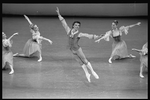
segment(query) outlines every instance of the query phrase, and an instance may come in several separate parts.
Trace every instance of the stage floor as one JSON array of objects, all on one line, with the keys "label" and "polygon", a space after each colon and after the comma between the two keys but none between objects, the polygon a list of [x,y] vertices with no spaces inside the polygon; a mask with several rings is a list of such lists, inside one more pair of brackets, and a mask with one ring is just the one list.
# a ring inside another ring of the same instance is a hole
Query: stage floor
[{"label": "stage floor", "polygon": [[[109,42],[103,40],[99,43],[95,43],[94,41],[87,38],[80,38],[79,44],[82,48],[84,53],[87,58],[91,63],[94,69],[99,76],[98,80],[91,76],[91,84],[87,80],[85,74],[83,70],[78,63],[74,58],[72,54],[67,47],[67,36],[65,31],[60,21],[56,18],[38,18],[30,17],[31,21],[35,24],[37,24],[40,30],[42,36],[50,39],[54,42],[51,46],[47,41],[42,41],[42,50],[43,62],[37,62],[38,58],[28,58],[14,57],[14,72],[13,76],[8,74],[11,69],[2,70],[2,98],[52,98],[137,98],[135,99],[144,98],[144,99],[148,98],[148,73],[146,69],[144,73],[145,78],[140,78],[139,75],[140,67],[139,54],[130,49],[135,48],[140,49],[148,40],[148,23],[148,19],[136,19],[102,18],[66,18],[67,23],[71,27],[73,21],[78,20],[81,22],[81,27],[80,31],[83,32],[100,35],[111,29],[111,24],[113,20],[119,20],[119,27],[123,25],[130,25],[141,21],[141,26],[136,26],[130,29],[127,35],[123,34],[122,38],[126,43],[128,47],[128,52],[136,56],[136,58],[132,59],[117,60],[110,64],[109,65],[108,60],[111,54],[111,47],[113,40],[111,38]],[[12,49],[13,53],[22,53],[25,44],[27,40],[31,38],[31,35],[28,23],[23,16],[22,18],[16,17],[18,18],[2,18],[2,31],[6,33],[8,38],[10,36],[15,32],[19,32],[18,36],[13,37],[13,45]]]}]

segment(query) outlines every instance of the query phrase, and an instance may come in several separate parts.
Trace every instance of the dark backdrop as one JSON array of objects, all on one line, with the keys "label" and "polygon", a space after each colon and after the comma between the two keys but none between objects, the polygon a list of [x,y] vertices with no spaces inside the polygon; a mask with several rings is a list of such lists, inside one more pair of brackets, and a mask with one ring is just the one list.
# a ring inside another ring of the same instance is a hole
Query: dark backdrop
[{"label": "dark backdrop", "polygon": [[59,7],[60,11],[62,15],[77,16],[147,16],[148,14],[148,3],[55,3],[35,3],[3,3],[2,6],[2,14],[16,14],[20,15],[24,14],[29,15],[54,15],[54,17],[57,13],[56,12],[56,7]]}]

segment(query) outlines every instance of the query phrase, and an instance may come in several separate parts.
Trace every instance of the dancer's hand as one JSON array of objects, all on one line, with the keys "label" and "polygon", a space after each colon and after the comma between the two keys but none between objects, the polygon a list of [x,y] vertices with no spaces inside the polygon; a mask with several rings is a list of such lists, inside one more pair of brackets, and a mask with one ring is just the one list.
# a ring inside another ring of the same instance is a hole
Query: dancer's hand
[{"label": "dancer's hand", "polygon": [[51,45],[53,43],[50,39],[49,41]]},{"label": "dancer's hand", "polygon": [[99,43],[101,39],[99,39],[94,42],[98,42]]},{"label": "dancer's hand", "polygon": [[100,38],[104,36],[104,34],[102,34],[98,37]]},{"label": "dancer's hand", "polygon": [[131,50],[135,51],[137,49],[133,48]]},{"label": "dancer's hand", "polygon": [[14,33],[14,35],[18,35],[18,31],[17,33]]},{"label": "dancer's hand", "polygon": [[100,37],[96,35],[93,35],[93,36],[94,39],[98,39]]},{"label": "dancer's hand", "polygon": [[60,8],[56,7],[56,11],[58,14],[59,16],[60,12],[59,14],[59,9]]},{"label": "dancer's hand", "polygon": [[137,25],[140,25],[141,23],[142,22],[138,22]]}]

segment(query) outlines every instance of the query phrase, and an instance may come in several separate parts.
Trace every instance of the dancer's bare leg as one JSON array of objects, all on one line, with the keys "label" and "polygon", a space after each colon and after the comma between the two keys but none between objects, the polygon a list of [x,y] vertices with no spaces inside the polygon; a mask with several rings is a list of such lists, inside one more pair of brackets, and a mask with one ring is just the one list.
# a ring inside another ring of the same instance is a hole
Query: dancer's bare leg
[{"label": "dancer's bare leg", "polygon": [[131,54],[129,56],[130,58],[134,58],[137,57]]},{"label": "dancer's bare leg", "polygon": [[120,57],[123,58],[133,58],[137,57],[131,54],[129,54],[129,55],[125,57]]},{"label": "dancer's bare leg", "polygon": [[99,79],[99,77],[93,69],[92,66],[90,62],[89,63],[88,61],[87,66],[91,71],[91,72],[96,79]]},{"label": "dancer's bare leg", "polygon": [[42,60],[41,51],[39,51],[39,58],[38,62],[41,62]]},{"label": "dancer's bare leg", "polygon": [[24,58],[25,54],[22,54],[16,53],[12,55],[15,57],[16,56],[23,56]]},{"label": "dancer's bare leg", "polygon": [[14,72],[13,65],[9,64],[11,65],[9,65],[11,70],[9,74],[13,74]]},{"label": "dancer's bare leg", "polygon": [[141,64],[140,68],[140,72],[139,76],[142,78],[144,78],[143,73],[142,75],[143,71],[143,65]]}]

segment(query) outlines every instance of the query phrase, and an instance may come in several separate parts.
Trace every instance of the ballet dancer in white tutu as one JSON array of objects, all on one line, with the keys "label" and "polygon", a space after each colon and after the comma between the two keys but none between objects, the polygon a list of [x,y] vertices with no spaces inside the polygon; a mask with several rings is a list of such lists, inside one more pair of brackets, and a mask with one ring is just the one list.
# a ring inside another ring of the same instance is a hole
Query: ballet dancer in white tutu
[{"label": "ballet dancer in white tutu", "polygon": [[121,39],[121,37],[123,33],[123,32],[127,35],[129,28],[133,27],[137,25],[138,25],[142,24],[139,22],[135,24],[131,25],[124,27],[126,26],[121,26],[118,30],[117,26],[118,22],[116,19],[112,24],[112,30],[106,32],[106,34],[103,34],[103,36],[95,41],[96,42],[98,42],[99,43],[101,39],[103,39],[107,41],[109,41],[109,37],[111,37],[115,40],[114,41],[112,45],[112,52],[110,57],[108,61],[110,63],[112,63],[112,59],[116,56],[118,57],[115,59],[130,58],[134,58],[135,56],[131,54],[128,54],[128,51],[127,46],[124,40]]},{"label": "ballet dancer in white tutu", "polygon": [[7,39],[7,37],[5,33],[3,31],[2,33],[2,38],[3,36],[2,43],[2,69],[5,69],[6,68],[6,64],[8,64],[10,66],[11,72],[10,70],[9,74],[13,74],[14,73],[13,64],[13,54],[11,50],[11,49],[13,42],[12,40],[11,40],[13,36],[18,35],[18,33],[15,33]]},{"label": "ballet dancer in white tutu", "polygon": [[18,56],[31,57],[35,56],[39,58],[38,61],[38,62],[42,61],[42,52],[41,51],[42,47],[42,43],[41,45],[42,40],[46,40],[47,41],[51,44],[52,44],[52,41],[51,40],[44,37],[40,35],[39,29],[36,24],[35,26],[29,19],[26,15],[23,16],[26,18],[30,25],[30,31],[32,34],[32,38],[27,41],[25,45],[23,50],[23,54],[21,54],[17,53],[12,56]]}]

